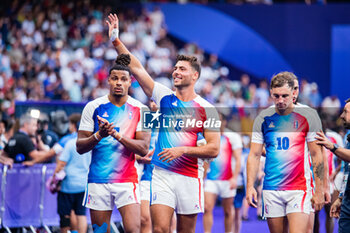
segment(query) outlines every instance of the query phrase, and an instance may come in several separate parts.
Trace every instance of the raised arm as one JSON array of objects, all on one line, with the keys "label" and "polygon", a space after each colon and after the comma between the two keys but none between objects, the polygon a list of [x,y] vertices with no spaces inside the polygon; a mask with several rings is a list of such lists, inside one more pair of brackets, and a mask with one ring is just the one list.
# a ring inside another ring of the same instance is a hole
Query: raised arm
[{"label": "raised arm", "polygon": [[109,36],[118,54],[129,54],[131,59],[131,61],[129,65],[130,70],[141,86],[143,90],[148,97],[152,97],[153,90],[154,86],[154,81],[151,77],[147,72],[138,59],[133,55],[130,52],[125,46],[119,39],[118,37],[119,31],[119,22],[118,18],[116,14],[109,14],[108,19],[110,20],[106,20],[107,25],[108,23],[109,31]]},{"label": "raised arm", "polygon": [[248,204],[256,208],[257,208],[257,193],[254,187],[254,185],[257,175],[259,169],[260,161],[261,156],[263,151],[263,144],[256,143],[252,142],[251,144],[250,151],[247,161],[247,186],[246,197]]}]

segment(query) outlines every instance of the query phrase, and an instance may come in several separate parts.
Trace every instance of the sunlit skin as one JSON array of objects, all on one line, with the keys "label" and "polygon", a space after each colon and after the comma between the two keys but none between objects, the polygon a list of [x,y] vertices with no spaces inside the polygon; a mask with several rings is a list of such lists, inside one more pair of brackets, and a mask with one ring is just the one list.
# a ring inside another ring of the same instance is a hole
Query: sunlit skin
[{"label": "sunlit skin", "polygon": [[286,84],[284,86],[280,87],[272,88],[270,92],[271,92],[271,96],[275,104],[277,113],[281,115],[287,115],[292,112],[292,111],[294,107],[293,101],[295,96],[293,89]]},{"label": "sunlit skin", "polygon": [[128,71],[122,70],[112,70],[110,76],[109,74],[108,83],[110,86],[110,97],[120,97],[118,98],[129,95],[128,94],[128,90],[131,85],[131,79],[129,74]]},{"label": "sunlit skin", "polygon": [[177,88],[187,87],[195,84],[195,83],[198,78],[198,72],[193,69],[188,61],[179,61],[175,64],[172,75],[174,82],[174,86]]}]

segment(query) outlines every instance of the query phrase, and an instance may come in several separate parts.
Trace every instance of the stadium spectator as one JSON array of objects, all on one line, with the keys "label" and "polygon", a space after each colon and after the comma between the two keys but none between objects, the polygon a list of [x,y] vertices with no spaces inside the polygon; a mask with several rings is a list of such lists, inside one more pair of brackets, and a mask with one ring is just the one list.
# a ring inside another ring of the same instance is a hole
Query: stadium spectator
[{"label": "stadium spectator", "polygon": [[13,124],[11,120],[10,119],[8,120],[4,119],[0,121],[0,151],[4,149],[4,148],[7,144],[9,140],[13,135]]},{"label": "stadium spectator", "polygon": [[36,137],[37,125],[37,120],[29,115],[23,114],[20,119],[20,128],[9,141],[7,145],[5,146],[4,151],[9,158],[13,159],[15,163],[22,163],[29,166],[37,163],[46,161],[50,159],[55,156],[55,154],[60,152],[60,148],[55,148],[47,150],[40,151],[36,149],[30,136]]},{"label": "stadium spectator", "polygon": [[49,148],[51,148],[59,141],[59,137],[58,136],[54,131],[50,130],[49,129],[49,118],[47,114],[42,112],[41,111],[38,121],[38,128],[36,133],[39,135],[44,144],[49,146]]}]

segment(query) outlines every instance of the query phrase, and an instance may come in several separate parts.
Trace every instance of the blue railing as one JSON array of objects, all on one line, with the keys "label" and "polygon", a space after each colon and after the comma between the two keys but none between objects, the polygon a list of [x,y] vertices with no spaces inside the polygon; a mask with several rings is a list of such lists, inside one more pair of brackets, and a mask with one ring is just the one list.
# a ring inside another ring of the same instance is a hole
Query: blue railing
[{"label": "blue railing", "polygon": [[[34,227],[44,227],[48,233],[50,231],[48,226],[59,226],[59,216],[57,213],[57,194],[52,194],[45,186],[46,181],[54,172],[56,164],[37,164],[31,167],[26,167],[20,164],[14,164],[13,168],[9,170],[8,166],[0,165],[0,185],[1,189],[0,196],[0,226],[10,233],[10,228],[17,227],[15,228],[28,227],[34,232]],[[118,211],[113,211],[112,219],[111,222],[117,222],[122,221]],[[88,223],[90,223],[89,211],[87,211],[88,219]]]}]

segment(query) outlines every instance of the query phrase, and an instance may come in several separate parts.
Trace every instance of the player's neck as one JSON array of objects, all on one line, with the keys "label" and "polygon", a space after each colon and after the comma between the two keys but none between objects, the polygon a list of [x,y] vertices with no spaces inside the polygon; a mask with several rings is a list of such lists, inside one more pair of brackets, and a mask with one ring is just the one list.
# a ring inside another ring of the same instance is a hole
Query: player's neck
[{"label": "player's neck", "polygon": [[128,95],[120,96],[108,95],[108,98],[111,103],[119,107],[120,107],[125,104],[128,98]]},{"label": "player's neck", "polygon": [[182,101],[186,102],[191,101],[197,97],[197,94],[195,92],[193,87],[189,86],[186,87],[176,88],[176,97]]},{"label": "player's neck", "polygon": [[282,115],[288,115],[293,112],[295,105],[293,104],[291,105],[286,109],[284,110],[280,110],[276,107],[275,107],[277,114]]}]

